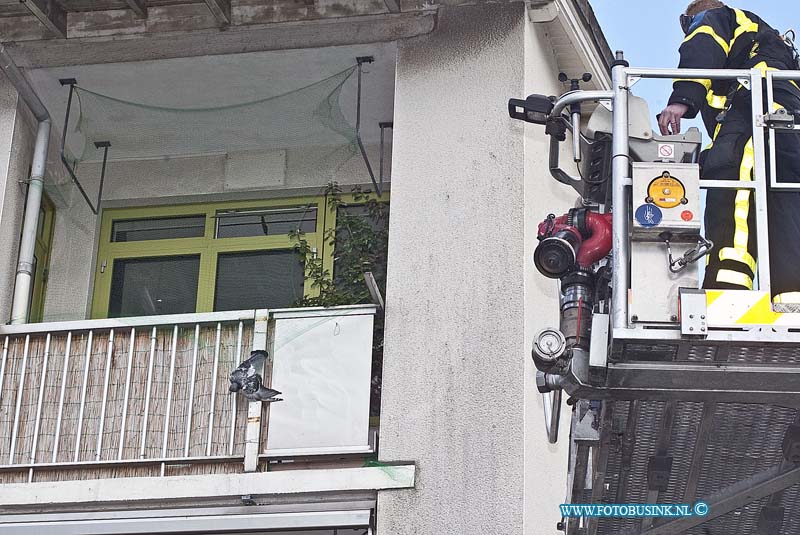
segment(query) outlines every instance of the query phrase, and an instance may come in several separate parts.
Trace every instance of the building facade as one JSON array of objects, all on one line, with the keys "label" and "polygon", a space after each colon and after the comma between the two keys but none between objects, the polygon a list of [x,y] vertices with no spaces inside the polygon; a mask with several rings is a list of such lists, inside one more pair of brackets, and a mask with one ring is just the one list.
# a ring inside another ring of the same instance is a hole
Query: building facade
[{"label": "building facade", "polygon": [[[202,1],[198,2],[37,0],[0,6],[0,33],[5,76],[0,83],[0,241],[7,253],[0,262],[0,316],[10,324],[0,328],[0,533],[282,533],[337,534],[555,533],[565,487],[567,442],[548,446],[529,348],[537,326],[556,320],[557,287],[537,277],[531,261],[540,214],[572,206],[575,196],[549,178],[548,141],[540,130],[509,119],[506,100],[532,93],[560,94],[559,74],[593,73],[592,87],[607,88],[610,53],[586,0],[500,1]],[[228,392],[228,376],[254,349],[268,352],[256,368],[284,401],[262,404]]]}]

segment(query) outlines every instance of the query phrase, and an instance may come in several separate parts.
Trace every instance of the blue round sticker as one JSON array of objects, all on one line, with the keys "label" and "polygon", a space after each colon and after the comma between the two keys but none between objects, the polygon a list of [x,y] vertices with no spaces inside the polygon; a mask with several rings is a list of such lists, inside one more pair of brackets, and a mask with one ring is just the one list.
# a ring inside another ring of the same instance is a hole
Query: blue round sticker
[{"label": "blue round sticker", "polygon": [[638,223],[644,227],[656,227],[662,220],[663,214],[659,207],[652,204],[643,204],[636,209],[635,214],[635,218]]}]

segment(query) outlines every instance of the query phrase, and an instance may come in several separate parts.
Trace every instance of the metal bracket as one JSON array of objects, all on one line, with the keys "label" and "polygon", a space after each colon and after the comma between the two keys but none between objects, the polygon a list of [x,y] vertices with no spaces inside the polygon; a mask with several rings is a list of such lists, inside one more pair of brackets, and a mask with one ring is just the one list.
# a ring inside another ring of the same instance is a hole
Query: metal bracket
[{"label": "metal bracket", "polygon": [[69,93],[61,142],[60,153],[60,158],[70,176],[93,213],[98,216],[101,198],[107,160],[108,149],[110,146],[110,142],[95,142],[96,148],[104,148],[104,154],[102,170],[97,201],[93,204],[79,180],[72,166],[67,159],[65,153],[66,140],[71,110],[73,95],[78,81],[74,78],[59,79],[59,83],[63,86],[69,86]]},{"label": "metal bracket", "polygon": [[768,113],[763,116],[759,115],[756,120],[757,126],[770,128],[778,130],[792,130],[795,126],[795,117],[785,109],[780,109],[773,113]]},{"label": "metal bracket", "polygon": [[[356,139],[358,146],[363,158],[372,183],[378,195],[382,197],[383,191],[383,160],[384,126],[381,127],[381,144],[380,148],[381,154],[381,165],[379,178],[377,181],[361,137],[360,127],[361,125],[361,105],[362,83],[362,67],[364,63],[374,63],[374,56],[361,56],[356,58],[357,66],[357,95],[356,118]],[[384,124],[391,124],[389,123],[379,123],[379,125]]]},{"label": "metal bracket", "polygon": [[681,288],[679,291],[679,308],[680,314],[681,334],[691,336],[707,336],[708,332],[707,323],[707,307],[705,291],[701,290]]}]

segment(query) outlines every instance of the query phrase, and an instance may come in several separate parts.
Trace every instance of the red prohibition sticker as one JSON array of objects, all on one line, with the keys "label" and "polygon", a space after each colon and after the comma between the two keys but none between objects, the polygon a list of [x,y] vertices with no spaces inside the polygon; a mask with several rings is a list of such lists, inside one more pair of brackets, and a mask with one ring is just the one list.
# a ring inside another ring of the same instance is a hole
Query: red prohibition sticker
[{"label": "red prohibition sticker", "polygon": [[681,213],[681,217],[684,221],[688,221],[687,222],[692,220],[694,216],[693,212],[689,210],[685,210]]}]

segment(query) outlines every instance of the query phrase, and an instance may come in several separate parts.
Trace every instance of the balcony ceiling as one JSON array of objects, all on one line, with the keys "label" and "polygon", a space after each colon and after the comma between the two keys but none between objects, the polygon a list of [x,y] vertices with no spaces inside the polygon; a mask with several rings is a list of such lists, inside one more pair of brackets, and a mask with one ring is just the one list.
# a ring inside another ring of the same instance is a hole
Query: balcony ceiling
[{"label": "balcony ceiling", "polygon": [[[396,43],[381,43],[377,44],[182,58],[123,63],[83,65],[28,70],[28,75],[35,90],[51,114],[57,127],[61,130],[69,90],[59,84],[59,78],[76,78],[80,87],[124,100],[155,106],[175,108],[197,108],[216,107],[248,102],[286,93],[308,85],[355,65],[357,56],[374,56],[376,62],[364,65],[362,97],[362,132],[366,142],[377,142],[379,135],[378,121],[392,121],[393,111]],[[340,99],[342,111],[351,123],[355,124],[356,78],[355,73],[346,83]]]}]

